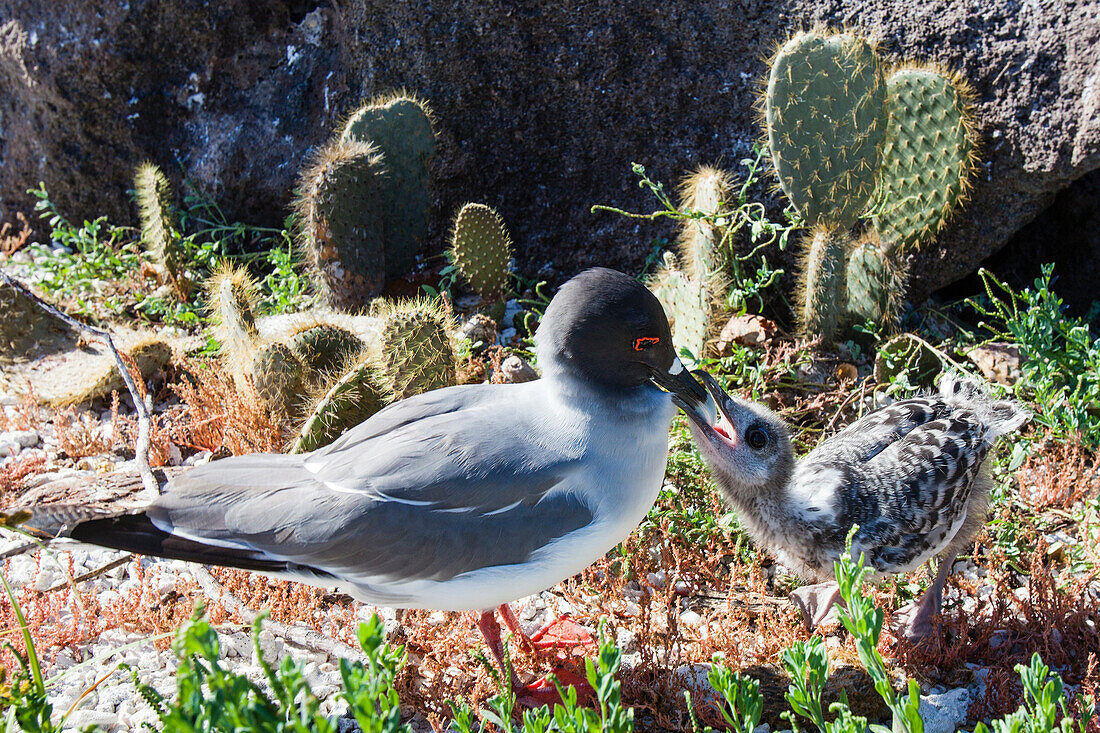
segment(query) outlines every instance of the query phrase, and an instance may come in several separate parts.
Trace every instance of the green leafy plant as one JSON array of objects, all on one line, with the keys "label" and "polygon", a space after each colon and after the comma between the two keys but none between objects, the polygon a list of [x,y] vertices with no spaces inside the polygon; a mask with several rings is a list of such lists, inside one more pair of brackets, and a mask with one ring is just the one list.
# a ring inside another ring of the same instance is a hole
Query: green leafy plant
[{"label": "green leafy plant", "polygon": [[[199,608],[190,620],[180,627],[171,647],[178,660],[176,694],[171,701],[140,680],[133,669],[131,674],[142,696],[154,709],[167,733],[190,731],[218,731],[246,733],[336,733],[338,718],[320,714],[320,701],[312,692],[305,677],[303,663],[286,656],[277,669],[265,659],[258,642],[264,613],[253,622],[255,653],[271,692],[251,680],[222,666],[220,646],[216,630],[202,616]],[[356,633],[365,657],[357,661],[341,660],[339,666],[343,684],[339,697],[349,704],[349,711],[366,733],[396,733],[409,730],[401,722],[394,682],[404,659],[404,647],[391,648],[383,643],[383,625],[376,615],[369,621],[360,625]]]},{"label": "green leafy plant", "polygon": [[1046,264],[1031,288],[1016,292],[985,269],[979,271],[985,287],[986,300],[970,299],[966,302],[984,318],[981,325],[992,334],[992,340],[1010,340],[1021,348],[1021,377],[1014,386],[1017,396],[1044,406],[1034,416],[1035,421],[1064,439],[1075,432],[1084,443],[1094,448],[1100,445],[1100,338],[1093,338],[1087,320],[1067,316],[1064,301],[1051,289],[1054,283],[1053,264]]},{"label": "green leafy plant", "polygon": [[1043,662],[1039,654],[1034,653],[1028,665],[1018,665],[1014,668],[1020,675],[1023,688],[1023,701],[1018,710],[1001,719],[992,721],[990,727],[979,721],[973,733],[988,733],[992,729],[993,733],[1085,733],[1096,710],[1095,701],[1078,693],[1076,701],[1081,712],[1079,720],[1075,720],[1069,713],[1063,681],[1059,675],[1053,672]]},{"label": "green leafy plant", "polygon": [[[792,680],[785,698],[790,706],[792,713],[808,718],[821,730],[825,730],[826,725],[822,702],[822,696],[829,671],[828,658],[823,639],[817,635],[808,640],[796,643],[782,652],[781,658],[784,668]],[[797,727],[791,713],[786,713],[792,724],[793,729]]]},{"label": "green leafy plant", "polygon": [[[894,733],[923,733],[923,722],[919,714],[920,700],[920,685],[914,680],[909,680],[907,694],[900,696],[893,688],[882,657],[877,648],[884,620],[884,611],[876,606],[873,599],[862,594],[863,579],[871,572],[862,553],[856,562],[851,555],[852,540],[859,527],[854,524],[846,540],[846,551],[834,564],[834,570],[844,604],[837,612],[842,624],[854,638],[860,662],[872,679],[874,687],[892,712]],[[880,725],[871,725],[872,733],[890,733],[891,729]]]}]

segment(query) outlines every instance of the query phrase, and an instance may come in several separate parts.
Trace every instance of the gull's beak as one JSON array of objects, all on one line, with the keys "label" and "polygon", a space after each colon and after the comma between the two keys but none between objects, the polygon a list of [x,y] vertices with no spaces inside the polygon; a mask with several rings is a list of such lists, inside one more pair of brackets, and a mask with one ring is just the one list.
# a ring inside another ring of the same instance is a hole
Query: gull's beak
[{"label": "gull's beak", "polygon": [[[732,442],[733,436],[731,432],[733,424],[732,418],[726,411],[726,402],[727,396],[716,379],[708,373],[702,370],[696,370],[691,373],[701,381],[707,393],[708,401],[708,410],[713,408],[714,412],[705,415],[697,411],[684,411],[702,428],[706,428],[708,432],[718,432],[726,438],[727,442]],[[717,428],[721,428],[720,432]]]},{"label": "gull's beak", "polygon": [[683,365],[677,356],[668,371],[653,370],[651,378],[654,383],[673,394],[673,402],[695,420],[704,422],[708,425],[713,425],[717,418],[717,405],[709,393]]}]

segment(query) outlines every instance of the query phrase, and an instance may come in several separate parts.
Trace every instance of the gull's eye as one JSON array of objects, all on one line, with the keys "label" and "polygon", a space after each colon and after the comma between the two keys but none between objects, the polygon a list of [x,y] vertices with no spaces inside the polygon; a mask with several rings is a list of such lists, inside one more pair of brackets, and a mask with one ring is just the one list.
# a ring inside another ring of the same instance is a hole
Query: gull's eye
[{"label": "gull's eye", "polygon": [[633,347],[635,351],[642,351],[653,347],[660,343],[660,337],[642,337],[635,339]]},{"label": "gull's eye", "polygon": [[768,434],[761,428],[755,427],[749,429],[745,435],[745,439],[748,445],[754,450],[761,450],[768,444]]}]

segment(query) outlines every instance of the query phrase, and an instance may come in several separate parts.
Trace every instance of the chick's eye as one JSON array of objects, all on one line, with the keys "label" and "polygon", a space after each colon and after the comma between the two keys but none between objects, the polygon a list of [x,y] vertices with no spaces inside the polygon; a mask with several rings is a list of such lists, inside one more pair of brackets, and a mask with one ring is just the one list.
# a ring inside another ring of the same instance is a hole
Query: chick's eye
[{"label": "chick's eye", "polygon": [[643,351],[657,345],[660,341],[660,337],[642,337],[635,339],[633,346],[635,351]]},{"label": "chick's eye", "polygon": [[745,439],[749,446],[755,450],[760,450],[765,447],[768,441],[768,436],[766,432],[759,428],[751,428],[746,434]]}]

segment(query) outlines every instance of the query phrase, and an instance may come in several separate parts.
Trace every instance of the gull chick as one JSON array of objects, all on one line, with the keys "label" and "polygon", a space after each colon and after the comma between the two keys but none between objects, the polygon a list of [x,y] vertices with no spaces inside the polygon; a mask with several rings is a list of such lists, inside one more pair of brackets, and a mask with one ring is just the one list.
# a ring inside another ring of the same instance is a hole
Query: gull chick
[{"label": "gull chick", "polygon": [[816,582],[790,594],[810,628],[820,623],[840,594],[833,576],[833,563],[844,553],[846,537],[853,525],[860,525],[851,545],[854,556],[861,554],[878,575],[906,572],[939,555],[941,563],[934,582],[914,605],[900,615],[900,630],[911,639],[923,638],[931,630],[930,621],[940,610],[944,584],[957,553],[969,544],[985,519],[991,483],[987,459],[997,439],[1020,428],[1031,416],[1013,401],[996,401],[977,385],[947,373],[941,380],[938,393],[899,401],[864,416],[796,461],[786,427],[775,413],[760,405],[728,396],[708,373],[697,372],[719,407],[719,420],[713,425],[690,411],[692,432],[719,488],[753,538],[804,579]]}]

